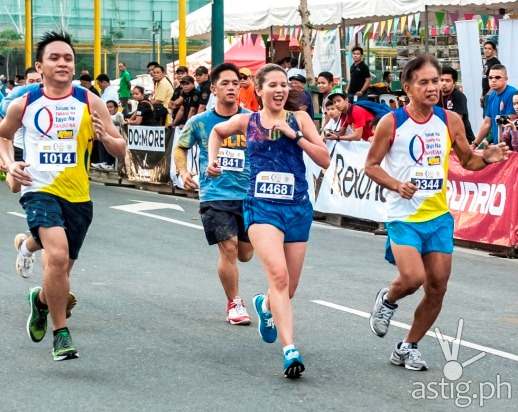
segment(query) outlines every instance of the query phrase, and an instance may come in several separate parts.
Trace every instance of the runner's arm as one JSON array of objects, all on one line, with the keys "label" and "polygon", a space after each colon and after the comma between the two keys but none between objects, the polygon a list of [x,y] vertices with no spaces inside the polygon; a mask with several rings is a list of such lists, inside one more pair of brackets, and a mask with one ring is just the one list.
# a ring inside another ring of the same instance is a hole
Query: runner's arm
[{"label": "runner's arm", "polygon": [[386,114],[380,121],[375,131],[374,138],[367,156],[365,167],[365,174],[378,184],[388,189],[399,193],[404,199],[410,199],[418,188],[410,182],[402,182],[392,177],[381,167],[381,163],[390,149],[392,139],[394,131],[394,118],[392,114]]},{"label": "runner's arm", "polygon": [[179,137],[177,145],[173,148],[173,154],[176,168],[182,179],[185,189],[189,189],[193,190],[199,187],[192,177],[192,175],[187,168],[187,153],[190,148],[194,146],[197,141],[193,123],[190,119],[184,127]]},{"label": "runner's arm", "polygon": [[95,133],[95,138],[100,141],[111,155],[118,158],[124,157],[126,150],[126,142],[113,123],[105,103],[101,99],[90,92],[88,96],[92,115],[91,115]]},{"label": "runner's arm", "polygon": [[298,141],[298,145],[302,148],[315,163],[324,169],[328,168],[330,164],[330,159],[328,150],[317,130],[313,121],[307,112],[303,111],[297,111],[295,115],[300,127],[302,133],[304,137]]},{"label": "runner's arm", "polygon": [[477,147],[488,134],[491,128],[491,118],[487,116],[485,116],[483,121],[481,125],[478,133],[475,139],[472,144],[472,146]]},{"label": "runner's arm", "polygon": [[209,137],[208,146],[208,165],[207,172],[211,175],[219,175],[221,171],[218,164],[217,155],[223,140],[229,136],[239,133],[245,135],[250,116],[249,114],[238,114],[225,121],[214,126]]},{"label": "runner's arm", "polygon": [[9,105],[5,118],[0,119],[0,142],[0,156],[6,168],[9,169],[10,164],[14,162],[14,152],[12,146],[12,141],[16,132],[22,125],[21,121],[26,99],[20,99],[15,101]]},{"label": "runner's arm", "polygon": [[503,142],[496,145],[490,145],[480,154],[473,151],[468,142],[462,118],[456,113],[449,111],[447,111],[449,130],[451,134],[453,148],[458,157],[461,164],[465,169],[475,171],[483,169],[489,164],[508,159],[510,152],[508,146]]}]

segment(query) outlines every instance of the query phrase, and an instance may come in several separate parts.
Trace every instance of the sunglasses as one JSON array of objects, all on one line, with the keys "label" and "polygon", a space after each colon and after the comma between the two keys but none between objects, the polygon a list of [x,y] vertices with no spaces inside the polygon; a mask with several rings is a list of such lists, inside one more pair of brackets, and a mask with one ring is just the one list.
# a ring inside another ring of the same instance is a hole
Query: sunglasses
[{"label": "sunglasses", "polygon": [[488,79],[491,80],[500,80],[504,77],[502,76],[488,76]]},{"label": "sunglasses", "polygon": [[239,78],[241,80],[247,80],[249,77],[250,76],[244,75],[240,75]]}]

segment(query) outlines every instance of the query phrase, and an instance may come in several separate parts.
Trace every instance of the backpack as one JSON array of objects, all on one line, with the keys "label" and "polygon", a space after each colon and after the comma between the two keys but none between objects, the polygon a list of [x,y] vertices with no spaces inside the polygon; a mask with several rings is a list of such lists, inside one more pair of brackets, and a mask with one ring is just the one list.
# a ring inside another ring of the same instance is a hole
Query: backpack
[{"label": "backpack", "polygon": [[362,99],[355,102],[352,104],[361,107],[369,112],[374,115],[375,119],[379,119],[386,114],[391,112],[391,109],[385,104],[378,103],[371,101]]}]

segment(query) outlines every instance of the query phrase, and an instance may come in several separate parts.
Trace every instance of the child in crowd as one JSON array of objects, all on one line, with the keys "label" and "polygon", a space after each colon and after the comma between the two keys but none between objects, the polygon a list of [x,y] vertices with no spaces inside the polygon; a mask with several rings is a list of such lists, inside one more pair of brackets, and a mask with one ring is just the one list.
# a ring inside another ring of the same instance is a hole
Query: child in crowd
[{"label": "child in crowd", "polygon": [[508,116],[509,119],[503,126],[501,137],[501,141],[506,143],[512,150],[518,152],[518,94],[513,96],[513,107],[516,114]]},{"label": "child in crowd", "polygon": [[324,112],[325,116],[325,123],[322,129],[322,136],[324,141],[331,140],[338,140],[338,132],[340,129],[340,119],[341,113],[338,109],[334,104],[332,100],[326,100]]}]

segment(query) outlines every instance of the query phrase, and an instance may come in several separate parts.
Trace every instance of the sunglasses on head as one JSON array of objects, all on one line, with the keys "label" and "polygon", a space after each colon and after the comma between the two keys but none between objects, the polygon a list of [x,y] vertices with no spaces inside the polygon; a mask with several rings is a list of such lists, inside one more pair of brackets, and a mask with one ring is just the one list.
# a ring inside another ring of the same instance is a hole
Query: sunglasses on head
[{"label": "sunglasses on head", "polygon": [[500,80],[504,77],[502,76],[488,76],[488,79],[491,80]]},{"label": "sunglasses on head", "polygon": [[240,80],[246,80],[250,77],[249,76],[241,74],[240,77],[239,75]]}]

